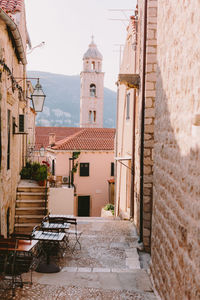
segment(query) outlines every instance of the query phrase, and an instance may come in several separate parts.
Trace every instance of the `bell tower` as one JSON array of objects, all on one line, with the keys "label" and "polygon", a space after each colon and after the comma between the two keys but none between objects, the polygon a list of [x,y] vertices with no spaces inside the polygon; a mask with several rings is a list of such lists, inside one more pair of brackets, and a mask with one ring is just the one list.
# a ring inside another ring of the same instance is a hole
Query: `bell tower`
[{"label": "bell tower", "polygon": [[103,128],[103,109],[104,87],[104,74],[102,71],[102,60],[103,58],[97,47],[94,42],[94,38],[92,35],[92,40],[87,51],[83,57],[83,70],[80,75],[81,82],[80,101],[80,127]]}]

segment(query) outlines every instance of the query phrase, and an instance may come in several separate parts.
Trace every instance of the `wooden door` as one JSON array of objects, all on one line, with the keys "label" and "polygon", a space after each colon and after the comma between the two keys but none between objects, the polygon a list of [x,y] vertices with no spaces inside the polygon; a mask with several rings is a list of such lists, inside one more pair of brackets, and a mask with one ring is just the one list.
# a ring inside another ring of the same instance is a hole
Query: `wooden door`
[{"label": "wooden door", "polygon": [[78,196],[78,216],[90,216],[90,196]]}]

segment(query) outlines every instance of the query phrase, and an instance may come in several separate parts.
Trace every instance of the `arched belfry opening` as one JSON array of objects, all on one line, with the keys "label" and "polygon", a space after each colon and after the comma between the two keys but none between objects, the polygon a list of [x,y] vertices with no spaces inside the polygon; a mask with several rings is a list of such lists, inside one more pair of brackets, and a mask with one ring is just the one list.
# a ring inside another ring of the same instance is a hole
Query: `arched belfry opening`
[{"label": "arched belfry opening", "polygon": [[90,95],[91,97],[95,97],[96,95],[96,85],[92,83],[91,85],[90,83]]}]

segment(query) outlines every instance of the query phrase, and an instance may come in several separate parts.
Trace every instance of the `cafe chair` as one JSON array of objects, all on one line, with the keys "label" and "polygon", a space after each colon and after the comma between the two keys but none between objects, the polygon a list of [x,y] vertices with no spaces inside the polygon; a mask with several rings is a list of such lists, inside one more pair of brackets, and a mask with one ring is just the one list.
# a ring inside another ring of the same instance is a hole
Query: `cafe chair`
[{"label": "cafe chair", "polygon": [[72,250],[72,254],[78,244],[81,251],[81,247],[80,238],[82,234],[82,231],[79,231],[78,228],[77,223],[77,219],[75,218],[65,218],[65,222],[69,223],[70,225],[74,225],[74,229],[70,229],[66,231],[67,236],[68,234],[68,238],[72,235],[74,235],[76,240]]},{"label": "cafe chair", "polygon": [[[23,287],[23,284],[27,284],[28,283],[32,284],[32,276],[33,266],[32,268],[33,262],[33,256],[31,253],[23,252],[15,252],[14,260],[14,264],[13,273],[15,284],[21,286],[19,287]],[[27,273],[29,272],[30,270],[30,281],[23,281],[22,276],[22,274]]]},{"label": "cafe chair", "polygon": [[[16,251],[15,252],[16,247],[17,249],[18,241],[11,239],[2,239],[1,237],[0,244],[0,289],[3,290],[12,290],[12,295],[14,298],[15,294],[15,289],[16,283],[15,285],[14,268],[14,259]],[[9,250],[12,248],[14,250]]]}]

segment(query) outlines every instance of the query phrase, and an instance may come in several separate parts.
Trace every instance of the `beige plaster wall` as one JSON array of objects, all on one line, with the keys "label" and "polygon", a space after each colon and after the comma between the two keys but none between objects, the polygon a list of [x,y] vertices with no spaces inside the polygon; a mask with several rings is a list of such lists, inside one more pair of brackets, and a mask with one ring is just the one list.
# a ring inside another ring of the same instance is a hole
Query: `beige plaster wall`
[{"label": "beige plaster wall", "polygon": [[189,1],[175,0],[163,1],[158,1],[158,60],[156,108],[154,172],[154,194],[152,244],[152,264],[151,271],[155,286],[163,300],[188,299],[196,300],[200,298],[200,262],[199,258],[200,240],[200,204],[199,200],[200,192],[199,180],[200,176],[200,148],[199,137],[192,134],[192,125],[197,126],[194,121],[194,117],[199,113],[200,103],[200,91],[199,87],[200,69],[199,55],[200,51],[200,41],[199,37],[200,20],[199,16],[200,2],[195,0]]},{"label": "beige plaster wall", "polygon": [[[129,88],[125,83],[119,81],[118,84],[117,122],[117,126],[115,154],[117,158],[127,157],[131,158],[132,154],[133,127],[133,121],[134,93],[134,89]],[[130,180],[131,182],[131,159],[127,160],[122,161],[124,165],[121,164],[119,160],[116,160],[116,177],[115,192],[116,214],[124,218],[130,218],[130,209],[131,187]],[[134,32],[132,26],[132,22],[131,20],[127,30],[127,35],[123,54],[122,61],[120,68],[120,74],[131,74],[135,73],[135,51],[133,46],[134,38]],[[130,101],[129,114],[130,118],[127,120],[127,94],[130,94]]]},{"label": "beige plaster wall", "polygon": [[62,214],[73,215],[74,213],[74,188],[69,188],[65,186],[58,188],[50,188],[49,196],[48,201],[48,208],[50,213],[53,214]]}]

